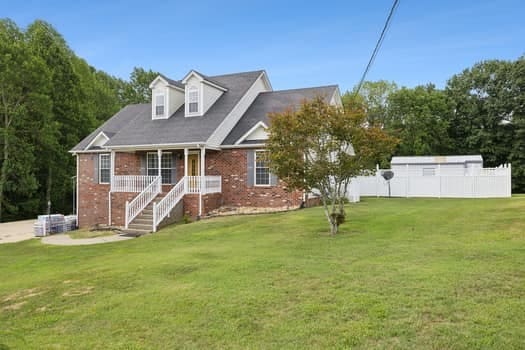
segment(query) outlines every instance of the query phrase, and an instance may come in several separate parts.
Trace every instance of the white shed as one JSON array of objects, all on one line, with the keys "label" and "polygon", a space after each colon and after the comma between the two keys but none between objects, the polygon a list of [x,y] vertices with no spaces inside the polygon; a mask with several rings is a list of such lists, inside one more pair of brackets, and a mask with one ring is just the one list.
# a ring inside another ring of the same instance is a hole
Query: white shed
[{"label": "white shed", "polygon": [[460,155],[458,156],[419,156],[397,157],[393,157],[391,161],[391,168],[395,174],[401,175],[420,176],[451,175],[473,175],[478,173],[483,167],[483,160],[481,155]]}]

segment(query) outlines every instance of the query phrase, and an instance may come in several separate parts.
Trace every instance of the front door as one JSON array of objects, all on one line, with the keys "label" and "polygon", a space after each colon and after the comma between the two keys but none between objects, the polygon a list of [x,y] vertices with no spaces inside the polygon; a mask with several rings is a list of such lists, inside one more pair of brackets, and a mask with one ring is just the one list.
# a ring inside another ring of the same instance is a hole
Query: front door
[{"label": "front door", "polygon": [[192,154],[188,155],[188,167],[189,167],[188,171],[188,175],[191,176],[199,176],[200,173],[199,168],[199,155],[197,154]]},{"label": "front door", "polygon": [[194,193],[199,192],[200,187],[199,184],[200,179],[198,177],[200,173],[199,155],[197,154],[191,154],[189,155],[188,156],[188,176],[190,176],[188,183],[189,187],[189,191],[190,193]]}]

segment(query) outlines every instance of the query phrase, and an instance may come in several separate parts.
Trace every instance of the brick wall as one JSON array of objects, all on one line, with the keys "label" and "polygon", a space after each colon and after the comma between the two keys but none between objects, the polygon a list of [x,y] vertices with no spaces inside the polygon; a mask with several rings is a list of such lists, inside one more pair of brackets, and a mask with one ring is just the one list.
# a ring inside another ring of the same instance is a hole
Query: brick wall
[{"label": "brick wall", "polygon": [[[203,216],[222,205],[252,207],[277,208],[287,207],[292,208],[298,207],[302,201],[302,193],[298,191],[290,193],[286,191],[285,183],[279,181],[278,186],[267,186],[263,187],[247,185],[247,149],[233,149],[220,151],[206,151],[206,175],[222,175],[222,194],[209,194],[203,196]],[[90,227],[96,224],[108,224],[108,199],[109,185],[94,183],[94,159],[99,154],[80,154],[79,185],[79,227]],[[141,153],[123,153],[117,152],[115,156],[115,175],[140,175]],[[138,194],[134,193],[113,193],[111,201],[112,213],[112,225],[123,226],[125,218],[125,204],[126,200],[130,201]],[[199,195],[190,193],[183,198],[184,212],[194,218],[198,216],[198,203]],[[179,178],[184,175],[184,160],[179,156],[177,160],[177,177]],[[163,185],[163,192],[168,192],[173,185]],[[182,154],[182,150],[176,153]]]},{"label": "brick wall", "polygon": [[231,149],[206,153],[206,175],[222,175],[222,195],[224,205],[273,208],[284,207],[294,208],[299,206],[302,201],[302,192],[296,191],[290,193],[286,191],[286,185],[281,181],[275,186],[266,186],[264,187],[247,185],[247,149]]},{"label": "brick wall", "polygon": [[108,193],[110,188],[110,184],[99,184],[94,182],[95,176],[95,168],[94,163],[99,154],[79,154],[79,184],[78,195],[79,201],[78,214],[78,223],[79,227],[91,227],[98,223],[108,224],[108,201],[109,203]]}]

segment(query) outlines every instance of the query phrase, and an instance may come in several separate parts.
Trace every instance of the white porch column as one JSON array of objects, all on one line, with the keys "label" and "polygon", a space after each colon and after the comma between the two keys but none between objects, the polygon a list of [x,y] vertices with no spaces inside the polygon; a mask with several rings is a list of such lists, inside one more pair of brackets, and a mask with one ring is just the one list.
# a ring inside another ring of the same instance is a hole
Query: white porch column
[{"label": "white porch column", "polygon": [[188,184],[187,180],[188,172],[188,155],[189,151],[188,148],[184,148],[184,181],[185,191],[189,190],[188,189]]},{"label": "white porch column", "polygon": [[[158,160],[158,176],[161,176],[161,166],[162,154],[162,150],[160,149],[157,150]],[[162,181],[161,182],[162,184]]]}]

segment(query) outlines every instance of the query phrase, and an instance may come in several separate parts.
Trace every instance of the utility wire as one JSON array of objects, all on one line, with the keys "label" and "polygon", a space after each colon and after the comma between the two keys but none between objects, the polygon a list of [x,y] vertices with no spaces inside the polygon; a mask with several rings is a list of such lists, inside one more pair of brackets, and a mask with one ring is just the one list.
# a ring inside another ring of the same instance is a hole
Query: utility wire
[{"label": "utility wire", "polygon": [[394,2],[387,18],[380,36],[373,51],[373,52],[360,80],[354,95],[357,95],[359,92],[365,79],[367,74],[371,67],[380,48],[390,25],[393,15],[395,11],[398,6],[399,0],[394,0]]}]

